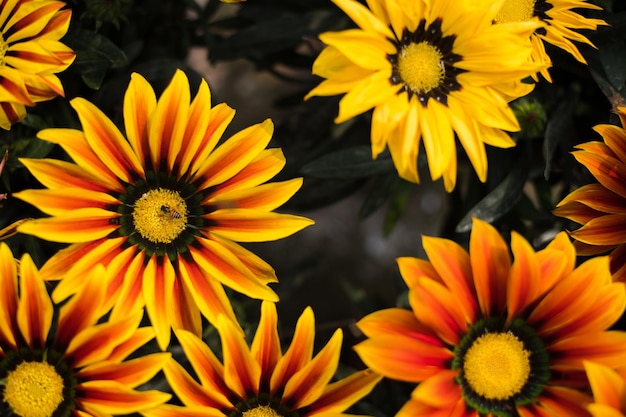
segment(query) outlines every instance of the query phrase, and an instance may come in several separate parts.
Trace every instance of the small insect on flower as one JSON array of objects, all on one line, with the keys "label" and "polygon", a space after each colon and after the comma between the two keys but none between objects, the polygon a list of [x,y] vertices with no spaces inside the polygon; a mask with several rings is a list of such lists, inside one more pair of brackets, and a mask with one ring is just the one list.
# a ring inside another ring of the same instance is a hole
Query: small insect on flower
[{"label": "small insect on flower", "polygon": [[182,216],[179,212],[173,209],[172,209],[167,205],[161,205],[160,209],[162,213],[167,214],[173,219],[180,219]]}]

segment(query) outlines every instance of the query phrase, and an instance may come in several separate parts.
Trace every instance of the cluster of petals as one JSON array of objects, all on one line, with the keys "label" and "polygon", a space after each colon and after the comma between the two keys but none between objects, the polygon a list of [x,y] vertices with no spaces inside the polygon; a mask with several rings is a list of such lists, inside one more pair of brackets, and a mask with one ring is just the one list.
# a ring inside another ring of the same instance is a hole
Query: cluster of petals
[{"label": "cluster of petals", "polygon": [[26,106],[33,106],[38,102],[50,100],[58,96],[64,96],[64,91],[61,82],[55,74],[63,71],[74,61],[75,55],[73,51],[59,40],[68,32],[72,10],[65,8],[65,2],[53,0],[3,0],[0,4],[0,127],[6,130],[26,116]]}]

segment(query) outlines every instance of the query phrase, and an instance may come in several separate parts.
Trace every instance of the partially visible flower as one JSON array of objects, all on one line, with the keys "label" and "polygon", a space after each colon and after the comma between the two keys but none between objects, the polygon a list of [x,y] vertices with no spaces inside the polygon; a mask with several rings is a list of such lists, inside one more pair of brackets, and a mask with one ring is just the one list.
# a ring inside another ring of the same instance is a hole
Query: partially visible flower
[{"label": "partially visible flower", "polygon": [[[551,44],[567,52],[580,62],[585,63],[586,61],[576,46],[572,41],[583,43],[594,46],[585,36],[577,31],[578,29],[596,30],[598,25],[606,25],[605,20],[588,18],[577,13],[574,9],[582,9],[601,10],[601,7],[590,3],[586,0],[506,0],[495,18],[495,23],[523,22],[538,19],[543,25],[530,36],[533,45],[532,60],[536,62],[542,62],[551,64],[551,60],[545,49],[544,42]],[[548,69],[544,68],[540,72],[547,80],[551,81]]]},{"label": "partially visible flower", "polygon": [[474,218],[468,253],[455,242],[440,238],[424,237],[423,245],[429,260],[402,257],[398,261],[400,271],[408,287],[412,311],[396,308],[379,311],[366,316],[356,325],[370,338],[354,347],[366,365],[388,378],[418,383],[411,398],[399,412],[397,417],[444,416],[534,416],[541,417],[584,416],[589,401],[583,363],[587,359],[609,366],[620,366],[626,363],[626,332],[606,331],[622,314],[626,305],[625,284],[612,282],[607,257],[596,257],[575,268],[576,252],[563,231],[545,249],[535,252],[528,242],[514,232],[511,239],[512,260],[506,243],[491,225]]},{"label": "partially visible flower", "polygon": [[102,417],[137,412],[157,406],[167,401],[171,395],[153,390],[141,390],[135,389],[150,380],[161,368],[171,354],[167,353],[150,354],[127,361],[127,357],[155,337],[153,329],[146,327],[138,328],[142,317],[141,311],[116,320],[99,321],[98,307],[105,301],[105,290],[99,277],[104,273],[101,264],[91,270],[94,278],[89,280],[83,290],[62,306],[54,306],[47,292],[45,284],[28,254],[22,257],[19,267],[7,245],[0,242],[0,355],[0,416],[36,417],[66,416],[83,417]]},{"label": "partially visible flower", "polygon": [[388,146],[399,176],[413,182],[418,182],[417,157],[422,139],[432,180],[443,178],[446,190],[451,191],[455,186],[457,174],[457,155],[455,136],[459,139],[480,180],[484,182],[487,176],[487,158],[484,144],[504,148],[516,145],[507,132],[520,131],[520,126],[508,102],[532,91],[533,85],[519,82],[544,68],[546,64],[530,62],[531,46],[529,38],[538,27],[538,22],[519,22],[497,25],[491,24],[504,1],[483,0],[473,1],[442,0],[434,1],[367,0],[368,8],[354,0],[333,0],[360,28],[320,34],[320,38],[327,46],[320,54],[313,65],[313,72],[326,79],[306,96],[330,96],[346,93],[339,103],[339,113],[335,121],[340,124],[372,108],[371,145],[374,159]]},{"label": "partially visible flower", "polygon": [[172,358],[165,366],[164,372],[171,387],[184,406],[164,405],[143,413],[147,417],[194,417],[198,416],[257,417],[282,417],[345,416],[344,411],[370,392],[381,377],[369,370],[360,371],[335,382],[330,382],[337,369],[342,343],[342,333],[339,328],[317,355],[313,356],[315,328],[313,311],[307,307],[298,320],[292,342],[283,355],[277,328],[277,315],[275,305],[269,302],[262,302],[260,323],[250,346],[245,342],[238,324],[220,316],[217,327],[221,340],[223,362],[219,361],[216,356],[204,342],[192,333],[182,330],[175,332],[195,374],[196,380]]},{"label": "partially visible flower", "polygon": [[[578,255],[589,256],[610,252],[611,272],[616,280],[626,282],[626,130],[619,126],[602,124],[593,127],[602,137],[604,142],[594,141],[575,146],[578,150],[572,153],[577,161],[586,167],[599,182],[585,185],[573,191],[557,204],[554,214],[571,220],[583,226],[569,233],[576,241]],[[622,126],[626,126],[626,107],[618,107],[618,113]]]},{"label": "partially visible flower", "polygon": [[52,0],[15,0],[2,2],[0,9],[0,127],[9,130],[13,124],[23,119],[26,114],[25,106],[32,106],[39,102],[49,100],[59,95],[64,96],[63,86],[55,74],[63,71],[73,62],[75,55],[71,49],[59,41],[66,33],[70,24],[71,10],[63,8],[65,3]]},{"label": "partially visible flower", "polygon": [[585,369],[593,395],[594,402],[587,406],[588,411],[595,417],[622,417],[626,416],[626,373],[624,370],[618,371],[603,365],[591,362],[584,362]]},{"label": "partially visible flower", "polygon": [[105,277],[108,306],[114,305],[111,317],[121,317],[145,306],[162,349],[168,345],[172,327],[201,332],[200,313],[215,324],[219,313],[236,318],[222,284],[251,297],[275,301],[279,298],[267,284],[278,281],[272,267],[236,242],[270,241],[288,236],[314,223],[304,217],[273,212],[301,187],[302,178],[267,184],[286,164],[280,148],[266,149],[272,137],[273,123],[268,120],[240,131],[218,144],[235,111],[223,103],[211,108],[210,88],[203,80],[194,99],[190,101],[190,87],[186,74],[178,70],[158,101],[152,88],[142,76],[133,73],[124,101],[125,136],[97,107],[82,98],[72,99],[71,104],[78,114],[83,129],[45,129],[38,134],[40,138],[60,145],[75,163],[51,159],[20,159],[30,172],[48,189],[21,191],[14,196],[32,204],[52,217],[25,222],[18,231],[52,241],[74,243],[50,258],[41,270],[44,279],[61,280],[52,295],[59,302],[85,285],[85,275],[96,262],[109,266]]}]

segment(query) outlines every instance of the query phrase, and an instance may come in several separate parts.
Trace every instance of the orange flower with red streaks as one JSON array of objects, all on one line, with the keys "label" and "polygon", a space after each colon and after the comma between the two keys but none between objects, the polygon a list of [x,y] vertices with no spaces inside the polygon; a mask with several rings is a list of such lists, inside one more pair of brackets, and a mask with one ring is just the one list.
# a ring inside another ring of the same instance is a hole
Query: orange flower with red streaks
[{"label": "orange flower with red streaks", "polygon": [[381,377],[368,369],[359,371],[335,382],[330,382],[337,369],[342,343],[342,332],[339,328],[324,347],[313,357],[315,327],[313,311],[308,307],[298,319],[291,344],[283,354],[277,328],[277,315],[275,305],[269,302],[262,302],[260,322],[250,347],[242,336],[243,332],[239,325],[221,316],[218,322],[217,329],[220,335],[222,348],[222,363],[204,342],[192,333],[182,330],[175,332],[197,379],[191,376],[179,363],[172,359],[163,367],[166,377],[175,394],[184,406],[166,404],[144,413],[145,417],[196,417],[200,416],[255,417],[331,417],[350,416],[342,412],[369,393]]},{"label": "orange flower with red streaks", "polygon": [[59,41],[67,32],[70,22],[71,10],[63,9],[65,2],[42,0],[1,0],[0,5],[0,127],[9,130],[13,124],[23,119],[26,114],[25,106],[34,106],[36,102],[46,101],[64,94],[63,86],[55,74],[64,71],[75,59],[74,51]]},{"label": "orange flower with red streaks", "polygon": [[107,266],[106,283],[107,308],[113,305],[112,317],[120,317],[145,306],[162,349],[169,344],[171,326],[201,332],[201,314],[214,324],[219,314],[235,317],[222,284],[251,297],[277,301],[277,296],[267,284],[278,281],[271,266],[236,242],[257,242],[283,238],[313,223],[307,218],[273,212],[300,188],[302,179],[265,183],[283,169],[285,159],[280,149],[266,148],[272,136],[273,124],[268,120],[240,131],[218,145],[223,133],[234,116],[234,110],[223,103],[211,108],[209,87],[203,80],[192,102],[188,78],[178,70],[158,101],[151,86],[138,74],[133,75],[124,100],[125,136],[96,106],[81,98],[72,99],[71,104],[78,114],[83,129],[45,129],[37,136],[61,146],[75,162],[50,159],[24,159],[20,160],[47,189],[22,191],[14,195],[34,205],[51,217],[25,222],[17,230],[48,240],[73,244],[50,258],[40,271],[46,280],[61,280],[53,293],[55,301],[64,299],[85,285],[85,274],[98,262]]},{"label": "orange flower with red streaks", "polygon": [[[134,389],[150,380],[163,366],[170,356],[170,353],[157,353],[126,360],[129,355],[154,338],[154,330],[148,327],[138,328],[143,315],[140,311],[120,319],[102,321],[97,308],[105,302],[102,282],[98,279],[89,280],[82,291],[60,307],[54,306],[39,272],[28,255],[22,257],[19,267],[7,245],[0,242],[0,355],[0,396],[0,415],[27,417],[68,416],[81,417],[102,417],[143,411],[166,402],[171,397],[167,393]],[[100,264],[90,272],[97,278],[104,271]]]},{"label": "orange flower with red streaks", "polygon": [[[579,229],[569,232],[576,241],[577,254],[585,256],[592,256],[609,252],[611,269],[615,280],[626,281],[626,130],[620,126],[605,124],[594,126],[594,130],[602,136],[603,141],[592,141],[577,146],[573,154],[577,161],[586,167],[599,183],[588,184],[576,189],[559,202],[553,213],[583,225]],[[622,126],[626,126],[626,107],[618,107],[618,113]]]},{"label": "orange flower with red streaks", "polygon": [[565,232],[560,233],[545,249],[535,251],[526,240],[514,232],[511,239],[512,260],[507,244],[491,225],[474,218],[468,252],[455,242],[441,238],[425,237],[422,243],[430,261],[412,258],[400,258],[398,262],[401,274],[409,288],[409,299],[412,310],[393,308],[372,313],[359,321],[358,326],[368,338],[355,347],[365,364],[378,373],[390,378],[418,383],[410,399],[398,413],[397,417],[440,416],[586,416],[585,405],[592,400],[588,397],[583,361],[589,360],[609,366],[623,365],[626,358],[626,332],[606,331],[623,313],[626,302],[625,284],[612,282],[607,257],[596,257],[575,268],[575,251]]}]

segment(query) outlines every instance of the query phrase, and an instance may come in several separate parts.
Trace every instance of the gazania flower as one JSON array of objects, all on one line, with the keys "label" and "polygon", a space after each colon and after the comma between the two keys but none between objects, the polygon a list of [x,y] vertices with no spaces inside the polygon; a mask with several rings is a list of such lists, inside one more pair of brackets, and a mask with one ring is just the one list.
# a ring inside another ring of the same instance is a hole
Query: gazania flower
[{"label": "gazania flower", "polygon": [[596,257],[575,268],[575,251],[565,232],[560,233],[546,248],[537,252],[518,234],[513,233],[511,241],[512,261],[507,245],[494,228],[475,218],[468,252],[452,241],[440,238],[424,237],[423,245],[430,261],[404,257],[398,260],[400,271],[409,288],[409,299],[413,311],[396,308],[379,311],[364,317],[357,325],[369,339],[354,347],[365,363],[376,372],[391,378],[419,383],[410,399],[398,413],[398,417],[437,416],[585,416],[585,403],[592,401],[586,394],[583,361],[589,360],[609,366],[623,365],[626,355],[626,333],[607,330],[623,313],[626,302],[625,284],[612,282],[607,257]]},{"label": "gazania flower", "polygon": [[25,106],[32,106],[39,102],[49,100],[59,95],[63,96],[64,91],[60,81],[55,74],[63,71],[73,62],[75,55],[71,49],[59,41],[67,33],[72,10],[62,9],[66,4],[60,1],[38,0],[8,0],[1,3],[0,10],[0,127],[7,130],[15,123],[24,118],[26,113]]},{"label": "gazania flower", "polygon": [[595,417],[622,417],[626,416],[626,374],[623,370],[617,371],[606,366],[591,362],[585,362],[585,367],[587,375],[593,394],[594,402],[587,407],[590,413]]},{"label": "gazania flower", "polygon": [[[572,9],[583,9],[602,10],[599,6],[589,3],[585,0],[506,0],[495,18],[496,23],[518,22],[539,19],[543,25],[532,34],[531,39],[533,45],[532,60],[536,62],[543,62],[551,64],[551,60],[545,50],[544,41],[568,52],[579,62],[586,63],[584,58],[573,41],[579,42],[594,46],[584,35],[575,30],[579,29],[596,30],[598,25],[605,25],[604,20],[587,18],[577,13]],[[539,72],[550,82],[552,80],[546,67]]]},{"label": "gazania flower", "polygon": [[[138,328],[142,317],[141,311],[124,318],[98,322],[97,307],[104,302],[104,290],[99,279],[88,280],[83,290],[59,308],[55,308],[47,292],[45,284],[29,256],[25,255],[18,266],[6,244],[0,243],[0,352],[0,396],[0,416],[36,417],[70,416],[79,417],[103,417],[137,412],[157,406],[167,401],[171,395],[159,391],[134,389],[148,381],[158,372],[169,357],[170,353],[157,353],[126,360],[129,355],[154,337],[154,331],[148,327]],[[104,272],[100,264],[90,272],[97,277]]]},{"label": "gazania flower", "polygon": [[[594,141],[579,145],[573,154],[577,161],[584,165],[599,182],[585,185],[575,190],[558,203],[554,214],[584,225],[570,234],[576,241],[578,255],[590,256],[610,252],[611,270],[616,280],[626,282],[626,129],[613,125],[598,125],[593,128],[603,137],[604,142]],[[626,107],[618,107],[618,113],[622,126],[626,126]]]},{"label": "gazania flower", "polygon": [[330,382],[337,369],[342,341],[341,329],[337,330],[326,345],[313,357],[313,350],[315,329],[313,311],[307,307],[297,322],[292,342],[286,352],[282,354],[279,336],[276,329],[277,317],[275,305],[269,302],[262,302],[260,323],[250,347],[243,338],[242,331],[237,324],[220,316],[217,327],[221,339],[223,363],[219,361],[209,347],[195,335],[185,330],[178,330],[176,334],[197,378],[193,378],[182,366],[172,359],[164,366],[164,372],[171,387],[185,407],[166,404],[143,413],[147,417],[194,417],[198,416],[257,417],[288,417],[343,416],[343,411],[369,393],[381,377],[368,370],[360,371],[338,381]]},{"label": "gazania flower", "polygon": [[529,92],[534,86],[520,83],[522,79],[542,69],[546,64],[530,62],[531,45],[528,39],[538,26],[537,22],[520,22],[498,25],[491,24],[504,1],[483,0],[470,2],[451,0],[428,1],[368,0],[369,9],[354,0],[332,0],[361,28],[321,34],[320,39],[328,46],[320,53],[313,66],[313,72],[326,79],[307,96],[326,96],[346,93],[340,102],[336,123],[344,122],[373,108],[371,132],[372,154],[374,159],[388,146],[399,176],[418,183],[417,154],[422,139],[431,176],[434,180],[443,176],[445,188],[449,191],[455,187],[457,171],[455,133],[463,146],[481,181],[486,181],[487,160],[484,144],[500,147],[512,147],[515,143],[505,131],[519,131],[520,127],[508,102]]},{"label": "gazania flower", "polygon": [[190,105],[190,87],[184,72],[178,71],[158,101],[153,90],[143,77],[133,74],[124,102],[125,137],[99,109],[82,98],[72,99],[71,104],[78,114],[83,129],[45,129],[38,134],[40,138],[60,145],[74,161],[23,159],[23,163],[48,190],[28,190],[14,194],[52,216],[25,223],[18,230],[52,241],[73,243],[55,255],[41,269],[46,280],[63,278],[53,293],[54,300],[62,300],[84,285],[86,273],[97,263],[108,265],[107,282],[107,298],[113,306],[112,317],[120,317],[145,305],[161,347],[166,348],[170,338],[170,326],[187,328],[200,333],[200,312],[214,323],[219,313],[235,318],[222,284],[249,296],[276,301],[278,297],[266,284],[277,281],[273,269],[258,257],[234,242],[267,241],[287,236],[311,224],[310,220],[293,215],[274,213],[274,209],[290,198],[301,187],[302,179],[265,183],[282,169],[286,161],[280,149],[266,149],[272,135],[273,125],[269,120],[240,131],[218,146],[218,142],[235,112],[224,103],[211,108],[209,88],[204,80]]}]

